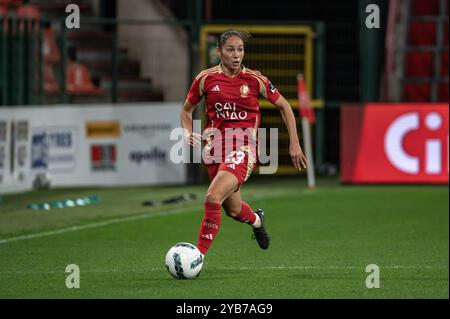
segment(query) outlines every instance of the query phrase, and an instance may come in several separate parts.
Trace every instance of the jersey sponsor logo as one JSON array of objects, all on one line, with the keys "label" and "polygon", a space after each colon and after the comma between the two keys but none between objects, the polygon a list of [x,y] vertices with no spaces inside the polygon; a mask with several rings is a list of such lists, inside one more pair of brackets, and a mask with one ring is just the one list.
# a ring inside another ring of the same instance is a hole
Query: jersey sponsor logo
[{"label": "jersey sponsor logo", "polygon": [[223,104],[218,102],[219,103],[215,103],[216,117],[217,118],[236,120],[245,120],[247,117],[247,112],[245,111],[240,111],[236,109],[236,103],[231,103],[227,102]]},{"label": "jersey sponsor logo", "polygon": [[220,88],[219,85],[215,85],[212,89],[211,91],[214,92],[220,92]]},{"label": "jersey sponsor logo", "polygon": [[240,87],[240,91],[241,97],[246,98],[247,98],[250,92],[250,90],[248,84],[244,83],[246,84],[244,84]]}]

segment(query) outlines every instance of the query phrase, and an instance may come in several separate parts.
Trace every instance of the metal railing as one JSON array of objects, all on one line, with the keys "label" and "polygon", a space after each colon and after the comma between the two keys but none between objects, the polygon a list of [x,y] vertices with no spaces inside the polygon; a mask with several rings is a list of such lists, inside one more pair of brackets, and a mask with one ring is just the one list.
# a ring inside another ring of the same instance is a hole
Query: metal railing
[{"label": "metal railing", "polygon": [[0,35],[1,39],[0,44],[0,105],[21,105],[38,103],[42,88],[39,81],[42,77],[41,60],[42,26],[40,22],[34,19],[27,19],[12,17],[0,17]]},{"label": "metal railing", "polygon": [[[119,102],[120,56],[120,46],[119,42],[120,30],[128,26],[138,26],[145,32],[137,32],[141,34],[152,30],[148,28],[164,26],[185,28],[187,36],[185,45],[187,49],[188,71],[182,75],[188,84],[195,72],[194,68],[196,64],[192,46],[192,22],[187,20],[163,21],[87,18],[83,18],[83,25],[81,29],[67,29],[64,20],[59,21],[42,19],[26,19],[14,16],[0,16],[0,105],[6,106],[38,104],[69,103],[77,102],[69,93],[66,82],[67,74],[68,49],[71,45],[71,35],[91,29],[99,29],[108,28],[107,37],[110,41],[107,51],[110,63],[107,69],[111,72],[108,76],[111,84],[104,92],[106,96],[103,100],[114,103]],[[59,92],[51,96],[44,90],[45,78],[45,64],[43,52],[44,48],[44,30],[47,23],[57,26],[57,43],[61,58],[61,62],[53,65],[59,86]]]}]

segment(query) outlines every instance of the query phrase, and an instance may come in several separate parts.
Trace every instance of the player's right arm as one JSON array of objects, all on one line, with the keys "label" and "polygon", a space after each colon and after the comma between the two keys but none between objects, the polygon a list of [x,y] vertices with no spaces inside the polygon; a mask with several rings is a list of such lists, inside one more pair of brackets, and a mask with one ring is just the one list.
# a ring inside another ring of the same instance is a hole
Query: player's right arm
[{"label": "player's right arm", "polygon": [[212,68],[207,70],[203,71],[194,79],[187,95],[186,100],[183,106],[181,113],[181,124],[185,131],[185,140],[188,144],[196,146],[201,144],[201,135],[197,133],[193,132],[193,120],[192,115],[197,105],[200,101],[204,95],[203,89],[206,78],[208,74],[212,72]]},{"label": "player's right arm", "polygon": [[184,136],[186,142],[191,145],[196,146],[201,144],[201,135],[197,133],[194,133],[193,130],[192,123],[193,119],[192,115],[196,107],[196,104],[193,104],[186,99],[181,112],[181,123],[182,127],[185,131]]}]

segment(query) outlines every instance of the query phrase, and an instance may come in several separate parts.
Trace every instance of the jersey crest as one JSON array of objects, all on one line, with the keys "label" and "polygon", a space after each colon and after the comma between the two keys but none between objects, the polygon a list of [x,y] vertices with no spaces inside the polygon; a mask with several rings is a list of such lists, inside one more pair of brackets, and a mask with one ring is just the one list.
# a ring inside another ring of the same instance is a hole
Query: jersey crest
[{"label": "jersey crest", "polygon": [[250,89],[247,83],[243,83],[245,84],[241,85],[240,90],[241,97],[246,98],[247,98],[250,92]]}]

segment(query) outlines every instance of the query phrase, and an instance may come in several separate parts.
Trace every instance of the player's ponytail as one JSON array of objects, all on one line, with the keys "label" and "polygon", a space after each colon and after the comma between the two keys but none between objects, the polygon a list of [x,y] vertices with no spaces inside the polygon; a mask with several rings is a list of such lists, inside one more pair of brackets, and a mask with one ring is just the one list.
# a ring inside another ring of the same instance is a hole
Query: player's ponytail
[{"label": "player's ponytail", "polygon": [[250,32],[232,29],[228,29],[221,34],[218,40],[218,44],[217,45],[220,50],[222,47],[230,37],[235,36],[239,37],[243,42],[245,46],[247,41],[251,36]]}]

